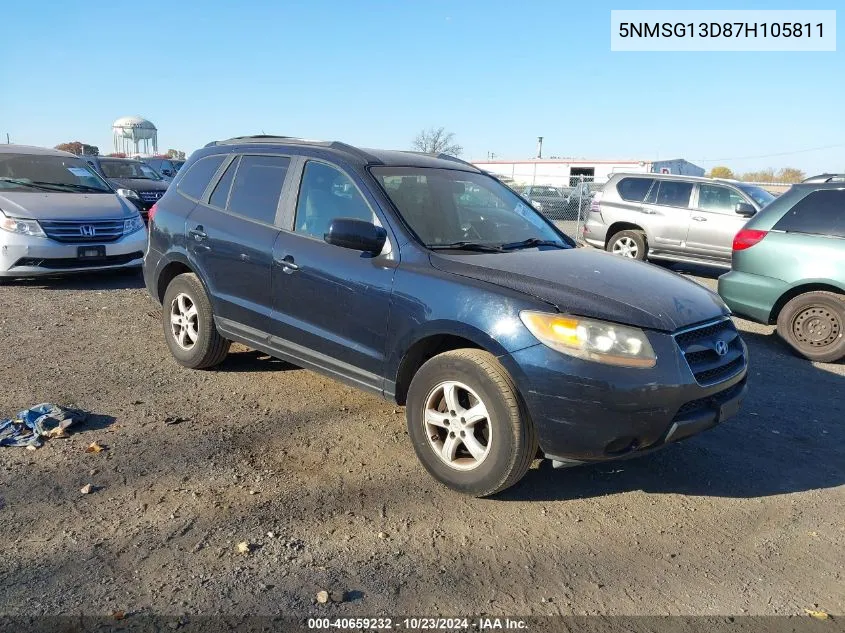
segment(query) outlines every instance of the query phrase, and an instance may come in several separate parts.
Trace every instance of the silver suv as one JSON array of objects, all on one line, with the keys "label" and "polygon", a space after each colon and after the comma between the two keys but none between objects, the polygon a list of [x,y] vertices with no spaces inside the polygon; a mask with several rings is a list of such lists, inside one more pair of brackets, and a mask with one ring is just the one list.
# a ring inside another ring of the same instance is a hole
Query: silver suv
[{"label": "silver suv", "polygon": [[772,194],[755,185],[729,180],[659,174],[615,174],[592,200],[584,230],[584,240],[589,244],[617,255],[641,260],[650,259],[700,263],[730,268],[733,239],[749,218],[775,198]]}]

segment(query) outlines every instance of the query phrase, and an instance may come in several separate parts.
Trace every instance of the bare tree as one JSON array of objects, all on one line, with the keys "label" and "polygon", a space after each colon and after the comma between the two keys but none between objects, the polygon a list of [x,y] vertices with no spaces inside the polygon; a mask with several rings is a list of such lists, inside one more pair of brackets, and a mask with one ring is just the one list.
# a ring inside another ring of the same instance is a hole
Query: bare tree
[{"label": "bare tree", "polygon": [[453,133],[445,131],[445,128],[441,127],[421,131],[414,140],[412,144],[413,149],[417,151],[434,154],[442,153],[453,156],[460,156],[464,148],[455,142]]}]

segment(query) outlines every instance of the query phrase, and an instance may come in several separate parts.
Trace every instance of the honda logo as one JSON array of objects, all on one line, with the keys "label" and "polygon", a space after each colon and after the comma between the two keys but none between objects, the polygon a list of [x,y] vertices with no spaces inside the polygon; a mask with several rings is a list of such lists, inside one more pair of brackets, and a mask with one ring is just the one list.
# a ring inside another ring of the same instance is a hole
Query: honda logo
[{"label": "honda logo", "polygon": [[720,357],[725,356],[728,352],[728,344],[722,340],[718,340],[715,344],[714,348],[716,352]]},{"label": "honda logo", "polygon": [[81,235],[87,237],[92,237],[96,235],[96,227],[92,225],[81,225],[79,228]]}]

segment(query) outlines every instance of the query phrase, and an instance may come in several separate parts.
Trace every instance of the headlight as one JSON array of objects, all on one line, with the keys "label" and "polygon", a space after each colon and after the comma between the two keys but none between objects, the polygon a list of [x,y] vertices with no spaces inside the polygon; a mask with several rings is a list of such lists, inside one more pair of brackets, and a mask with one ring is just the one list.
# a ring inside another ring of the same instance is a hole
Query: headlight
[{"label": "headlight", "polygon": [[142,229],[145,225],[143,220],[139,214],[137,214],[132,218],[128,219],[124,221],[124,228],[123,232],[125,236],[126,235]]},{"label": "headlight", "polygon": [[532,201],[532,206],[538,211],[543,211],[543,206],[540,202],[534,201]]},{"label": "headlight", "polygon": [[133,190],[124,188],[120,188],[116,190],[117,194],[122,196],[128,198],[140,199],[138,193]]},{"label": "headlight", "polygon": [[648,368],[656,365],[656,356],[645,333],[640,329],[607,322],[567,315],[529,311],[522,311],[520,315],[521,320],[533,335],[543,344],[562,353],[579,358],[616,366]]},{"label": "headlight", "polygon": [[6,231],[22,235],[42,237],[46,237],[44,232],[36,220],[12,218],[7,217],[0,211],[0,228]]}]

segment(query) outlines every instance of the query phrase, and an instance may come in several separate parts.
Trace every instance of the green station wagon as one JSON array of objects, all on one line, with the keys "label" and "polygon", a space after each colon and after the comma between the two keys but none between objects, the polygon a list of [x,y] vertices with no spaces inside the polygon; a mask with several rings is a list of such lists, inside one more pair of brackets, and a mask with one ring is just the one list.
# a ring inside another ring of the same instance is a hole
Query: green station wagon
[{"label": "green station wagon", "polygon": [[797,184],[756,215],[737,234],[733,243],[732,270],[719,278],[718,292],[734,313],[760,323],[776,324],[779,335],[801,355],[813,361],[831,362],[845,358],[845,231],[845,182]]}]

